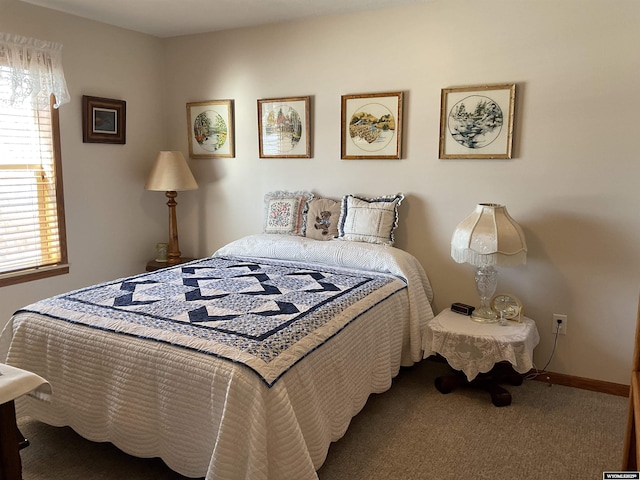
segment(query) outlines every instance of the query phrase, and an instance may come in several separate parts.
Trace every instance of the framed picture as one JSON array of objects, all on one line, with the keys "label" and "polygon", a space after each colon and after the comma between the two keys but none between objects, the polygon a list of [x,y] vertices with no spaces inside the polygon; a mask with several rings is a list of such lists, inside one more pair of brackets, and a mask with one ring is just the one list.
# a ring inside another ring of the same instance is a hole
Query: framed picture
[{"label": "framed picture", "polygon": [[300,97],[261,99],[257,100],[258,114],[259,150],[259,158],[311,158],[310,127],[310,96]]},{"label": "framed picture", "polygon": [[439,159],[510,159],[512,155],[512,145],[514,122],[515,84],[500,84],[442,89],[439,152]]},{"label": "framed picture", "polygon": [[392,92],[390,93],[380,93],[342,96],[341,123],[341,159],[400,159],[402,142],[403,92]]},{"label": "framed picture", "polygon": [[126,101],[84,95],[82,98],[83,122],[83,143],[101,143],[126,144]]},{"label": "framed picture", "polygon": [[191,158],[231,158],[235,157],[234,120],[234,107],[233,100],[214,100],[202,102],[186,103],[187,115],[187,131],[189,142],[189,154]]}]

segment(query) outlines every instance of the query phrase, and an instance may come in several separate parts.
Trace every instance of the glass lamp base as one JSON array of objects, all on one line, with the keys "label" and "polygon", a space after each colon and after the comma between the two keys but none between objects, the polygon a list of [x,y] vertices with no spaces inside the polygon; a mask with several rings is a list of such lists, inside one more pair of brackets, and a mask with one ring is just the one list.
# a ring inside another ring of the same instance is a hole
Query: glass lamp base
[{"label": "glass lamp base", "polygon": [[471,316],[472,320],[481,323],[496,323],[498,320],[496,312],[487,307],[481,307],[474,310]]},{"label": "glass lamp base", "polygon": [[483,323],[493,323],[497,322],[497,314],[489,306],[490,300],[496,290],[497,282],[497,272],[493,266],[481,266],[477,268],[475,276],[476,287],[480,298],[480,307],[472,312],[472,320]]}]

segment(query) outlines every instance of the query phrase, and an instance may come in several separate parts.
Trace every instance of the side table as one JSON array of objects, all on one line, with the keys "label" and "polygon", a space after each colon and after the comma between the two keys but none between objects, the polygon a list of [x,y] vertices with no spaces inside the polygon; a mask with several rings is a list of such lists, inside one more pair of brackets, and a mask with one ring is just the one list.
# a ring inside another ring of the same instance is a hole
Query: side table
[{"label": "side table", "polygon": [[48,382],[38,375],[15,367],[0,363],[0,480],[22,480],[22,470],[19,450],[29,445],[29,443],[18,430],[15,414],[15,399],[35,390],[42,394],[51,394],[51,388]]},{"label": "side table", "polygon": [[468,316],[458,314],[447,309],[440,313],[427,324],[423,341],[424,358],[437,354],[443,357],[454,370],[463,373],[448,377],[437,377],[436,386],[441,393],[448,393],[462,384],[474,383],[486,389],[491,395],[494,406],[506,406],[511,404],[511,394],[497,384],[504,380],[514,385],[522,384],[522,375],[533,368],[533,351],[540,339],[535,322],[531,318],[524,317],[521,323],[509,321],[504,327],[498,323],[486,324],[475,322]]},{"label": "side table", "polygon": [[171,265],[167,262],[160,262],[156,260],[151,260],[147,262],[146,267],[146,272],[152,272],[160,269],[185,263],[195,260],[195,258],[187,257],[182,257],[176,262]]}]

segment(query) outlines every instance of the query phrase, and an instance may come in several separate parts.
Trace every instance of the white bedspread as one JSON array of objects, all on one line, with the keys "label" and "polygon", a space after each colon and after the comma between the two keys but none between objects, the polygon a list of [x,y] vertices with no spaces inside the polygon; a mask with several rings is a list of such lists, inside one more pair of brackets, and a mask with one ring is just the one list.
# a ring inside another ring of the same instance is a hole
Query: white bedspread
[{"label": "white bedspread", "polygon": [[287,259],[364,269],[372,268],[405,278],[409,289],[379,304],[294,366],[270,389],[245,367],[210,356],[139,338],[111,334],[29,313],[15,315],[2,337],[13,337],[6,363],[37,373],[50,382],[54,390],[50,404],[26,397],[17,402],[18,414],[26,414],[52,425],[69,425],[81,435],[93,441],[109,441],[130,454],[143,457],[160,456],[170,468],[186,476],[213,479],[255,479],[300,480],[317,478],[316,471],[325,460],[330,443],[343,436],[353,416],[361,410],[370,394],[387,390],[401,365],[409,365],[422,359],[421,340],[425,325],[433,316],[430,306],[431,289],[422,267],[412,256],[392,247],[340,241],[321,242],[300,237],[256,235],[234,242],[220,250],[218,254]]}]

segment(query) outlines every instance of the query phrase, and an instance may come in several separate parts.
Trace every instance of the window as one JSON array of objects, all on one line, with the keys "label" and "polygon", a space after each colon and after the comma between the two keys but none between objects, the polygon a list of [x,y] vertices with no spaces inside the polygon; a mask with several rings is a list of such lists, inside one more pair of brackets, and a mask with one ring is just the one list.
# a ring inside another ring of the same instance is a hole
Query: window
[{"label": "window", "polygon": [[[35,279],[68,273],[61,163],[61,154],[58,111],[52,104],[59,99],[52,89],[46,88],[46,79],[28,63],[42,63],[49,71],[54,63],[46,49],[33,49],[42,46],[45,42],[0,34],[0,286],[13,284]],[[19,49],[10,50],[17,44],[3,41],[19,39]]]}]

